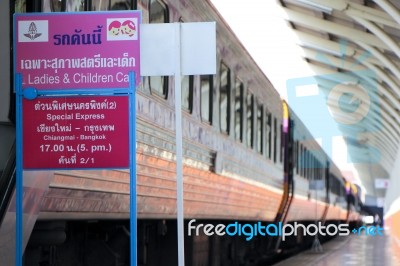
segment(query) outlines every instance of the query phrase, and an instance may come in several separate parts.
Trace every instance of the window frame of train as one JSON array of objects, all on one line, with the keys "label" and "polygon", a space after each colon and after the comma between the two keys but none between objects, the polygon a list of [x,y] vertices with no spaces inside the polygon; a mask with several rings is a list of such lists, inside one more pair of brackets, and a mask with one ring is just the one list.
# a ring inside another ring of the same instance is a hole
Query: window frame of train
[{"label": "window frame of train", "polygon": [[247,147],[252,149],[254,146],[254,138],[253,134],[254,130],[254,94],[249,91],[248,90],[246,97],[246,132],[246,143]]},{"label": "window frame of train", "polygon": [[[284,144],[285,144],[284,141],[283,124],[280,123],[279,126],[280,145],[279,146],[280,148],[279,153],[280,163],[283,163],[284,151],[284,147],[285,149]],[[290,121],[289,122],[290,124]]]},{"label": "window frame of train", "polygon": [[301,176],[302,174],[301,170],[302,172],[301,165],[302,167],[301,159],[302,145],[300,141],[298,141],[297,154],[297,174]]},{"label": "window frame of train", "polygon": [[293,147],[293,163],[294,173],[298,174],[298,166],[297,162],[298,150],[298,140],[294,140]]},{"label": "window frame of train", "polygon": [[[212,124],[213,94],[213,75],[200,75],[200,114],[202,122],[206,122],[207,123]],[[205,93],[207,92],[206,87],[208,90],[208,94]]]},{"label": "window frame of train", "polygon": [[314,163],[313,159],[313,155],[311,151],[309,153],[309,159],[307,167],[308,169],[308,175],[310,180],[314,180],[313,169]]},{"label": "window frame of train", "polygon": [[306,166],[305,164],[306,170],[306,176],[309,181],[311,178],[311,170],[310,172],[311,168],[310,169],[311,161],[311,153],[307,148],[306,150],[307,152],[306,159],[307,157],[306,162]]},{"label": "window frame of train", "polygon": [[303,177],[305,177],[304,174],[304,161],[303,163],[304,157],[304,147],[302,143],[300,141],[299,145],[300,145],[298,156],[299,171],[299,175]]},{"label": "window frame of train", "polygon": [[311,179],[311,175],[310,170],[311,170],[310,166],[311,162],[311,154],[309,150],[307,148],[307,152],[306,159],[307,157],[306,164],[306,176],[309,181]]},{"label": "window frame of train", "polygon": [[[160,0],[148,0],[149,23],[169,23],[169,9],[167,4]],[[167,99],[168,95],[169,85],[169,76],[152,76],[147,78],[146,77],[151,94],[159,95],[165,99]],[[153,3],[153,7],[158,3],[159,10],[151,7]],[[161,13],[163,14],[158,17],[151,16],[155,14],[159,14]],[[157,10],[159,12],[152,13],[153,10]],[[151,84],[158,84],[154,86]]]},{"label": "window frame of train", "polygon": [[71,12],[94,11],[101,11],[124,10],[137,10],[137,1],[135,0],[119,1],[121,0],[111,0],[107,1],[104,5],[98,6],[96,5],[101,3],[101,1],[87,0],[44,0],[40,1],[33,1],[38,2],[41,7],[40,10],[42,12]]},{"label": "window frame of train", "polygon": [[242,143],[243,139],[243,121],[244,89],[244,85],[242,81],[238,78],[235,79],[234,96],[234,138]]},{"label": "window frame of train", "polygon": [[298,160],[299,166],[299,172],[300,176],[304,177],[305,178],[304,166],[305,158],[304,147],[303,143],[300,143],[299,156]]},{"label": "window frame of train", "polygon": [[277,143],[278,139],[277,132],[277,119],[275,116],[273,119],[273,162],[276,163],[277,161]]},{"label": "window frame of train", "polygon": [[193,100],[194,80],[194,75],[183,75],[181,81],[181,90],[182,88],[181,95],[181,100],[182,108],[190,113],[192,113],[193,109]]},{"label": "window frame of train", "polygon": [[315,157],[313,153],[311,151],[310,153],[310,164],[309,168],[310,174],[310,179],[315,180],[316,180],[315,172],[316,164]]},{"label": "window frame of train", "polygon": [[[220,66],[219,74],[220,78],[219,83],[219,125],[221,133],[229,134],[230,122],[230,107],[231,85],[231,71],[229,67],[225,63],[221,61]],[[224,104],[226,101],[226,107]]]},{"label": "window frame of train", "polygon": [[305,148],[305,154],[304,152],[305,157],[304,164],[304,175],[308,180],[310,179],[310,175],[308,165],[310,162],[310,153],[309,153],[307,148]]},{"label": "window frame of train", "polygon": [[256,137],[256,151],[261,154],[263,154],[264,150],[264,142],[263,138],[264,124],[264,107],[262,103],[260,103],[257,99],[256,104],[256,122],[255,131]]},{"label": "window frame of train", "polygon": [[272,158],[272,113],[267,110],[266,111],[266,116],[265,122],[266,126],[265,131],[265,138],[266,138],[265,142],[266,146],[265,149],[266,157],[271,160]]}]

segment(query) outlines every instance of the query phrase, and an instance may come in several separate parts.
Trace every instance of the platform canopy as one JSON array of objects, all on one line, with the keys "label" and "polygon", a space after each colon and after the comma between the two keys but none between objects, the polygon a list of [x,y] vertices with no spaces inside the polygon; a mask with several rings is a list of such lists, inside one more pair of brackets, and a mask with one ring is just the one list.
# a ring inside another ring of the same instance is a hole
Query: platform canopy
[{"label": "platform canopy", "polygon": [[400,79],[400,0],[281,0],[279,2],[284,10],[285,18],[298,38],[298,44],[304,52],[304,58],[317,75],[318,86],[326,91],[332,115],[338,123],[341,131],[346,140],[349,152],[362,181],[368,192],[378,198],[385,197],[386,188],[375,187],[375,180],[389,178],[393,171],[398,153],[400,138]]}]

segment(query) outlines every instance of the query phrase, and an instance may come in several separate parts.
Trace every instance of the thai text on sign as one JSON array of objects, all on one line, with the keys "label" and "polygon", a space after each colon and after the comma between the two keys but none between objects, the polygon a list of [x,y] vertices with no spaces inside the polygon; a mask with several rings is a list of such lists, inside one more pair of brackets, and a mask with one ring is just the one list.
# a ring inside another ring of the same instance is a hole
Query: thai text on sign
[{"label": "thai text on sign", "polygon": [[23,163],[25,169],[56,168],[129,168],[129,148],[127,144],[129,139],[129,104],[127,96],[88,96],[86,97],[67,97],[43,98],[32,100],[23,100],[25,114],[23,118],[24,127],[23,144]]},{"label": "thai text on sign", "polygon": [[140,81],[139,65],[140,59],[139,32],[140,12],[118,12],[116,13],[80,13],[57,15],[45,14],[18,16],[16,23],[17,38],[16,47],[16,72],[23,75],[23,88],[32,87],[39,89],[109,88],[127,88],[129,84],[128,72],[133,70],[136,74],[136,84]]}]

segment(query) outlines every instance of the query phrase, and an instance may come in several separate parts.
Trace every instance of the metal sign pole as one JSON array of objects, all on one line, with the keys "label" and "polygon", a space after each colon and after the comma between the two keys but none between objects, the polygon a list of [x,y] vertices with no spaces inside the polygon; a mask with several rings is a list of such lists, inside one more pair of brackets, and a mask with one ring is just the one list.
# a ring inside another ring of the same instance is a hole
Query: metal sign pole
[{"label": "metal sign pole", "polygon": [[129,125],[130,135],[129,139],[130,145],[130,202],[130,251],[131,257],[130,266],[137,266],[137,219],[136,196],[136,102],[135,91],[136,85],[134,72],[129,72],[129,79],[130,80],[129,87]]},{"label": "metal sign pole", "polygon": [[15,256],[15,266],[22,266],[23,246],[23,186],[22,151],[22,144],[23,146],[22,137],[22,97],[23,99],[22,90],[22,74],[17,73],[15,77],[16,95],[16,160],[16,193],[15,197],[16,203],[16,230],[15,249],[16,247]]},{"label": "metal sign pole", "polygon": [[180,23],[175,23],[175,66],[174,85],[175,91],[175,117],[176,139],[176,178],[177,200],[177,215],[178,259],[178,266],[184,266],[184,218],[183,195],[183,166],[182,159],[183,161],[182,148],[182,119],[181,96],[181,31],[181,27]]}]

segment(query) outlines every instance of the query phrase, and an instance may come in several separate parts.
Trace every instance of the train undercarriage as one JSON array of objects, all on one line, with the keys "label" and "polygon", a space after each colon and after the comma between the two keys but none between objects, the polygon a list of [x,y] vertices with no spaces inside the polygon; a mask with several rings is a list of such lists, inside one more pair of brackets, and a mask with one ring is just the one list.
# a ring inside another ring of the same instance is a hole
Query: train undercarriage
[{"label": "train undercarriage", "polygon": [[[91,265],[118,266],[129,265],[130,256],[129,252],[130,240],[129,220],[94,220],[72,221],[40,221],[36,223],[24,255],[24,262],[26,266],[61,266],[74,265],[78,266]],[[246,236],[213,235],[207,236],[201,229],[197,236],[194,230],[190,237],[188,233],[188,220],[185,220],[185,264],[194,266],[209,265],[244,265],[242,266],[270,265],[278,261],[312,247],[316,236],[304,236],[300,230],[296,236],[286,237],[285,241],[280,241],[279,237],[273,236],[255,236],[250,240],[246,240]],[[177,265],[178,256],[177,247],[177,231],[176,220],[139,219],[137,231],[137,245],[138,265],[148,266],[157,265]],[[202,220],[195,223],[216,225],[221,224],[227,225],[235,221]],[[319,235],[318,239],[322,243],[335,237]],[[315,223],[310,221],[297,222],[305,226]],[[341,223],[339,221],[329,221],[325,225]],[[353,228],[356,224],[350,224],[349,229]],[[242,223],[252,223],[248,221],[242,221]]]}]

